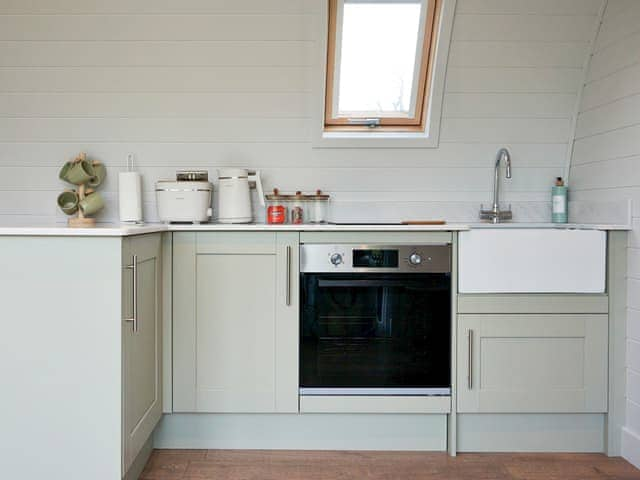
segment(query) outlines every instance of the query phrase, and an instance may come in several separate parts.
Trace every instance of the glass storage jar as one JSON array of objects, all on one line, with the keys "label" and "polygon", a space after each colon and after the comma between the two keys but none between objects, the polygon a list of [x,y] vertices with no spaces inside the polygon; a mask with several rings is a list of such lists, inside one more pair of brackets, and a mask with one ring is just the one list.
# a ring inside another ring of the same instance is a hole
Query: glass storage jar
[{"label": "glass storage jar", "polygon": [[290,224],[304,224],[306,216],[305,213],[307,203],[307,197],[298,190],[295,195],[291,197],[290,220]]},{"label": "glass storage jar", "polygon": [[308,223],[319,224],[323,224],[328,222],[328,208],[330,195],[326,194],[323,194],[321,190],[317,190],[315,194],[307,196],[308,200],[307,219]]}]

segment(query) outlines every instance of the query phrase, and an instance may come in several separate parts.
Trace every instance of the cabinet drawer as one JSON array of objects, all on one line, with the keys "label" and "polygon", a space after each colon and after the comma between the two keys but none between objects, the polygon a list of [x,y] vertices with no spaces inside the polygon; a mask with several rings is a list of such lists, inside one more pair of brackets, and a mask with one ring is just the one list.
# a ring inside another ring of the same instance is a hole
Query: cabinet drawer
[{"label": "cabinet drawer", "polygon": [[426,414],[451,413],[451,396],[331,396],[301,395],[300,400],[300,413],[396,413],[407,414],[411,413]]},{"label": "cabinet drawer", "polygon": [[607,412],[607,363],[608,319],[606,315],[460,315],[458,323],[458,412],[515,413]]},{"label": "cabinet drawer", "polygon": [[458,299],[458,313],[463,314],[599,314],[607,314],[609,299],[607,294],[459,294]]}]

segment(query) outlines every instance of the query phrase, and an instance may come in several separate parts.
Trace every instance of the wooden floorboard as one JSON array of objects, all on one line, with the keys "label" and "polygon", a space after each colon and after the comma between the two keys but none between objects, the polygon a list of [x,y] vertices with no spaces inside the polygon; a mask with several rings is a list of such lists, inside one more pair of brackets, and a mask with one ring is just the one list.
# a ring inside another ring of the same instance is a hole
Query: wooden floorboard
[{"label": "wooden floorboard", "polygon": [[226,450],[155,450],[140,478],[146,480],[172,480],[176,479],[203,480],[418,480],[602,480],[640,480],[640,471],[621,458],[613,458],[598,454],[462,454],[452,458],[445,453],[419,452],[327,451],[290,451]]}]

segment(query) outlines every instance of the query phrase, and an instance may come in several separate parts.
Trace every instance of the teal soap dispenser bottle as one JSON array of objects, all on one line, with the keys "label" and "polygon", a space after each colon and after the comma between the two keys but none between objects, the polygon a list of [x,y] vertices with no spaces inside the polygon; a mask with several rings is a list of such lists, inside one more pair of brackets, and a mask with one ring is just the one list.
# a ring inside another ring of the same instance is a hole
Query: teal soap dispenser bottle
[{"label": "teal soap dispenser bottle", "polygon": [[568,188],[564,183],[562,177],[557,177],[555,184],[552,188],[552,223],[568,223]]}]

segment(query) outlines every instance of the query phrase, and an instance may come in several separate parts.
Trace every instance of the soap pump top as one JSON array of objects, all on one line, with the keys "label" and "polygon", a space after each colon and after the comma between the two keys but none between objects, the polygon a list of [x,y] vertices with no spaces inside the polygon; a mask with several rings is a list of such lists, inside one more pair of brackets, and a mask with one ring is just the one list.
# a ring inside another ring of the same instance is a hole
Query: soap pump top
[{"label": "soap pump top", "polygon": [[562,177],[557,177],[555,182],[555,186],[564,186],[564,181]]}]

